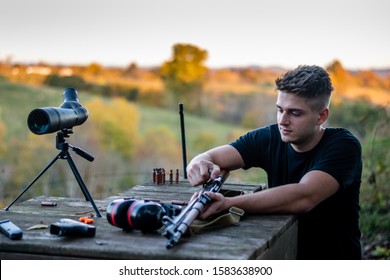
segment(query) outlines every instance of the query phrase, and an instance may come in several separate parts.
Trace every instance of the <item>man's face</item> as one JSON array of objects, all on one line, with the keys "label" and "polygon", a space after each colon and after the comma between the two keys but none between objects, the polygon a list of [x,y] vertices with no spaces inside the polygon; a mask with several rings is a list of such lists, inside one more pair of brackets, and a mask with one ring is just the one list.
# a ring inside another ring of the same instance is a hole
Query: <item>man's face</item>
[{"label": "man's face", "polygon": [[277,119],[282,141],[292,144],[295,150],[300,151],[306,150],[306,147],[311,147],[314,141],[318,141],[316,132],[320,131],[320,126],[322,123],[320,116],[320,112],[315,111],[311,109],[305,99],[296,95],[279,91],[276,104],[278,110],[277,115]]}]

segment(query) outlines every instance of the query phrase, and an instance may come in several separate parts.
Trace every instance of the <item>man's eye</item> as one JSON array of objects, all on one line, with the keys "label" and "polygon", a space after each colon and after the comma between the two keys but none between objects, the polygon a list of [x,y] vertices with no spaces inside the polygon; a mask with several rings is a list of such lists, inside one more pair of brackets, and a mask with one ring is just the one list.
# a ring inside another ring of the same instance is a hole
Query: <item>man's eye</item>
[{"label": "man's eye", "polygon": [[298,111],[293,111],[292,110],[291,115],[298,117],[302,115],[302,113]]}]

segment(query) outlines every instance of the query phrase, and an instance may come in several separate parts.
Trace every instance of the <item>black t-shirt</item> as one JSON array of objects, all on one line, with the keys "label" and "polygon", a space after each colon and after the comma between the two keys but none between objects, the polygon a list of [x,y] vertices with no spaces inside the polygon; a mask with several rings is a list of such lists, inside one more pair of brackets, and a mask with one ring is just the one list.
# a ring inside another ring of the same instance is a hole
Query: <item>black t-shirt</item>
[{"label": "black t-shirt", "polygon": [[245,165],[244,169],[258,167],[265,170],[268,176],[268,184],[269,188],[291,183],[298,183],[307,172],[314,170],[319,170],[327,173],[334,177],[340,185],[339,190],[333,195],[319,204],[310,211],[306,213],[298,215],[298,259],[361,259],[361,252],[359,222],[359,197],[362,171],[361,146],[358,140],[348,130],[340,128],[326,128],[322,138],[315,148],[307,152],[300,153],[295,151],[290,144],[282,142],[278,126],[275,124],[254,130],[242,136],[230,144],[237,149],[243,158]]}]

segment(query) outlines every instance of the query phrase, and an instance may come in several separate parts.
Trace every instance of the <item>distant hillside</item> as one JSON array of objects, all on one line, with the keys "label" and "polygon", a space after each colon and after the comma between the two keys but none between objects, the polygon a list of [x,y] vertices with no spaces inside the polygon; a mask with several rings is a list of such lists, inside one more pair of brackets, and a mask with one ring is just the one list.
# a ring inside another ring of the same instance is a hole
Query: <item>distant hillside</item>
[{"label": "distant hillside", "polygon": [[[150,179],[150,170],[156,167],[178,168],[182,169],[182,155],[180,123],[178,107],[170,110],[133,103],[140,115],[137,145],[131,158],[123,158],[119,151],[113,150],[114,142],[108,146],[103,142],[107,140],[114,141],[115,130],[110,133],[96,130],[97,121],[92,109],[88,107],[89,102],[96,98],[109,102],[110,98],[97,96],[82,89],[79,93],[79,102],[91,111],[88,119],[83,125],[74,127],[74,134],[70,137],[69,142],[86,149],[97,157],[91,165],[78,157],[74,158],[82,163],[81,172],[90,174],[88,184],[92,190],[102,195],[111,194],[121,188]],[[2,143],[6,149],[0,160],[3,172],[8,174],[0,174],[7,184],[14,185],[23,185],[47,164],[48,160],[57,153],[55,146],[55,133],[36,136],[29,131],[27,124],[27,116],[34,108],[49,107],[58,107],[63,101],[63,89],[46,87],[30,86],[11,83],[0,79],[0,121],[5,127],[5,135]],[[185,112],[186,149],[188,162],[198,153],[215,146],[228,143],[246,131],[239,126],[206,119]],[[252,179],[245,174],[245,181],[251,181]],[[22,172],[24,176],[11,177]],[[112,107],[105,113],[110,114]],[[259,172],[254,172],[257,179]],[[98,176],[99,180],[93,179]],[[69,180],[73,179],[71,175]]]}]

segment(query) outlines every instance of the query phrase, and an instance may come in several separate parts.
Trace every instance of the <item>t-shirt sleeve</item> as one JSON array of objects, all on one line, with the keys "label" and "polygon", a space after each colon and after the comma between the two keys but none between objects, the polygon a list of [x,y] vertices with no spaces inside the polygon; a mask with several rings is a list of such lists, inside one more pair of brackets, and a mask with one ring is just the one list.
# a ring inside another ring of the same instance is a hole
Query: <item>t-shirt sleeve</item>
[{"label": "t-shirt sleeve", "polygon": [[271,142],[271,129],[268,125],[267,127],[259,128],[249,132],[241,136],[236,140],[229,144],[238,150],[242,157],[245,164],[244,169],[248,169],[252,167],[258,167],[263,168],[265,163],[262,161],[270,157],[266,154],[270,152],[269,146]]},{"label": "t-shirt sleeve", "polygon": [[358,178],[358,174],[361,174],[362,165],[361,154],[361,146],[358,140],[350,134],[343,137],[334,137],[323,149],[321,153],[321,158],[310,170],[320,170],[329,174],[335,178],[339,183],[342,189],[346,186],[351,185],[362,178]]}]

